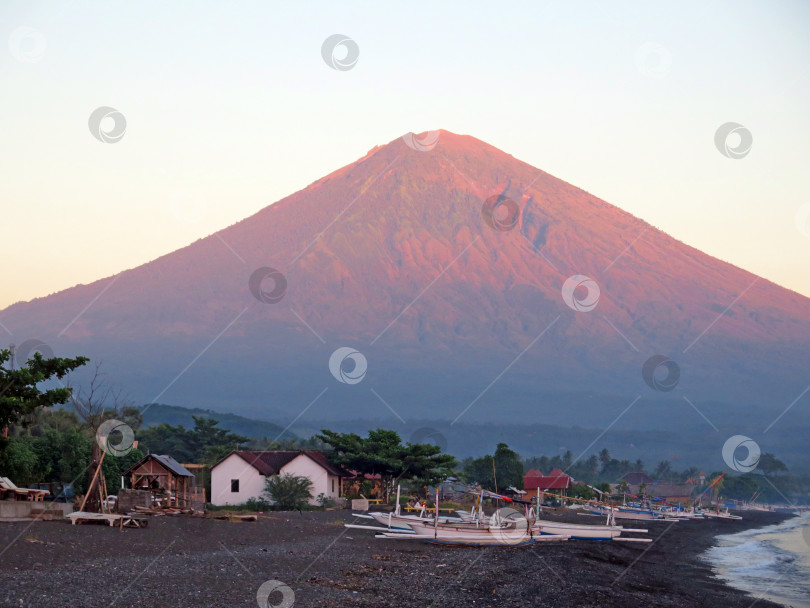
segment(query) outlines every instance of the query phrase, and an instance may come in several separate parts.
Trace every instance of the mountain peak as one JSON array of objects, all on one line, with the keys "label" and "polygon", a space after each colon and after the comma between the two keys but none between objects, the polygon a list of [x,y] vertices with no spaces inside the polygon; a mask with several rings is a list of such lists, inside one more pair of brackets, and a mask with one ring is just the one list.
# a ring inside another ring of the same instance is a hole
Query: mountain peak
[{"label": "mountain peak", "polygon": [[[458,413],[448,404],[470,400],[506,367],[511,378],[488,398],[501,399],[507,410],[520,412],[541,392],[596,392],[633,396],[647,389],[640,370],[648,357],[664,353],[679,364],[684,384],[694,399],[749,399],[799,394],[808,362],[810,311],[807,299],[678,242],[647,223],[472,136],[439,130],[403,135],[236,224],[152,262],[90,285],[77,287],[0,311],[0,323],[50,344],[55,352],[104,358],[132,375],[132,392],[146,402],[162,390],[189,360],[195,362],[170,389],[198,398],[196,405],[218,408],[231,403],[283,411],[311,386],[334,382],[326,364],[335,348],[351,345],[369,359],[369,373],[382,396],[385,387],[423,415],[437,415],[432,403],[443,402],[451,419]],[[267,272],[272,302],[262,298],[255,273]]]}]

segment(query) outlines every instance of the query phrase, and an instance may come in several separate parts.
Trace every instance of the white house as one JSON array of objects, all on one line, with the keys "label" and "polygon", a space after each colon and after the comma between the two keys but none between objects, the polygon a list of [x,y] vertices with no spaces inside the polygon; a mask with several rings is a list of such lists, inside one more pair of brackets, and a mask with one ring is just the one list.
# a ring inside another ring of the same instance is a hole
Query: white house
[{"label": "white house", "polygon": [[310,504],[317,504],[316,497],[321,494],[329,498],[338,498],[341,494],[342,478],[349,476],[349,473],[331,464],[322,452],[306,450],[297,451],[234,451],[211,468],[211,503],[217,506],[242,504],[251,498],[260,498],[265,488],[265,480],[269,477],[286,473],[309,477],[312,483]]}]

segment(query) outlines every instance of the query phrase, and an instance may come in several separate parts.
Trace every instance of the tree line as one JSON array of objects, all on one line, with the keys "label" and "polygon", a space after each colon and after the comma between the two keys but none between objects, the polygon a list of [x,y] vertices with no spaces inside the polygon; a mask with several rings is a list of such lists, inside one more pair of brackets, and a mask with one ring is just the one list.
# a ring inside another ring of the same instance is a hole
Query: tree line
[{"label": "tree line", "polygon": [[[95,433],[102,421],[117,418],[134,430],[139,446],[122,457],[103,459],[103,469],[110,494],[120,487],[120,475],[147,453],[166,454],[181,462],[212,466],[233,450],[315,449],[326,452],[334,463],[358,474],[361,487],[367,491],[377,483],[386,499],[400,481],[422,491],[454,475],[461,480],[493,491],[522,490],[525,471],[535,468],[546,474],[557,467],[584,484],[573,491],[587,498],[593,495],[587,485],[603,489],[629,472],[647,472],[643,461],[617,460],[606,450],[576,461],[571,451],[552,456],[537,456],[524,459],[505,443],[498,444],[494,453],[458,461],[435,445],[404,442],[395,431],[383,429],[370,430],[365,438],[353,433],[339,433],[324,429],[312,438],[278,441],[250,439],[221,428],[215,419],[195,416],[193,429],[163,423],[145,429],[140,408],[105,403],[113,393],[98,383],[98,368],[88,390],[75,392],[69,385],[44,390],[39,387],[51,380],[64,378],[69,372],[88,363],[86,357],[45,359],[37,352],[17,370],[7,366],[11,352],[0,349],[0,427],[6,426],[8,437],[0,437],[0,471],[21,485],[55,481],[73,482],[75,493],[82,493],[88,480],[88,463],[98,459]],[[785,489],[780,492],[806,492],[808,479],[792,479],[785,465],[771,453],[763,453],[756,472],[723,478],[723,494],[729,498],[748,499],[759,490],[767,500],[780,501],[779,492],[762,484],[762,475],[780,479]],[[647,473],[659,483],[695,481],[701,471],[694,467],[677,473],[667,461],[661,461]],[[53,408],[70,402],[74,405],[75,412]],[[208,473],[203,473],[202,483],[210,487]],[[707,479],[715,479],[720,473],[714,472]]]}]

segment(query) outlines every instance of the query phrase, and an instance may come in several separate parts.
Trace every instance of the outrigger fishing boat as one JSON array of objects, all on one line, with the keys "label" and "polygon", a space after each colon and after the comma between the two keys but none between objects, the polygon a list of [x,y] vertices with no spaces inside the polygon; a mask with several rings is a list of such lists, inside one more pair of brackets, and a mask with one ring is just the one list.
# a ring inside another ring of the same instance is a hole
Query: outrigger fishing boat
[{"label": "outrigger fishing boat", "polygon": [[721,511],[719,508],[715,511],[704,511],[703,514],[704,517],[710,519],[731,521],[729,520],[741,520],[744,518],[742,516],[734,515],[730,513],[728,507]]},{"label": "outrigger fishing boat", "polygon": [[433,521],[423,521],[411,520],[408,525],[414,533],[403,533],[397,530],[388,531],[377,535],[377,538],[419,540],[433,543],[472,546],[491,546],[495,545],[518,546],[547,541],[562,541],[570,539],[569,535],[555,534],[542,534],[532,526],[532,523],[516,511],[509,509],[499,509],[490,517],[480,517],[475,521],[441,522],[437,518]]},{"label": "outrigger fishing boat", "polygon": [[551,535],[544,536],[527,533],[519,536],[511,535],[502,535],[489,530],[476,533],[450,532],[443,530],[437,530],[432,534],[413,534],[381,533],[374,537],[381,539],[393,539],[416,540],[436,544],[472,546],[524,546],[538,542],[555,541],[569,541],[569,536]]},{"label": "outrigger fishing boat", "polygon": [[605,541],[614,540],[638,542],[651,542],[651,539],[633,538],[621,537],[622,532],[635,533],[647,533],[648,529],[628,529],[621,526],[605,524],[601,525],[574,524],[563,522],[557,522],[545,520],[538,520],[534,525],[533,529],[537,530],[542,534],[551,534],[568,535],[571,539],[592,540],[601,540]]},{"label": "outrigger fishing boat", "polygon": [[647,509],[628,507],[613,507],[605,505],[587,506],[586,510],[595,515],[599,515],[606,516],[611,515],[616,519],[643,520],[664,520],[669,519],[663,513]]},{"label": "outrigger fishing boat", "polygon": [[[529,509],[533,502],[517,500],[496,493],[479,490],[475,506],[471,512],[460,512],[458,517],[440,517],[437,509],[432,518],[427,516],[425,509],[418,515],[401,515],[398,506],[393,513],[373,512],[367,515],[359,514],[354,515],[373,519],[379,526],[344,524],[348,528],[378,530],[377,538],[421,540],[445,544],[480,545],[519,545],[573,538],[595,540],[614,540],[634,542],[651,542],[651,539],[621,537],[621,532],[646,533],[645,529],[628,529],[616,525],[611,516],[604,525],[585,525],[537,519],[540,509],[540,496],[537,497],[537,509]],[[490,517],[485,516],[480,506],[485,497],[526,505],[525,516],[512,509],[499,509]],[[399,506],[399,487],[396,500]]]},{"label": "outrigger fishing boat", "polygon": [[714,480],[714,481],[698,498],[697,505],[700,506],[703,496],[713,490],[713,498],[715,505],[715,511],[707,510],[701,511],[704,518],[724,521],[739,520],[743,520],[742,516],[734,515],[730,513],[728,507],[720,511],[719,494],[720,482],[727,473],[723,473]]}]

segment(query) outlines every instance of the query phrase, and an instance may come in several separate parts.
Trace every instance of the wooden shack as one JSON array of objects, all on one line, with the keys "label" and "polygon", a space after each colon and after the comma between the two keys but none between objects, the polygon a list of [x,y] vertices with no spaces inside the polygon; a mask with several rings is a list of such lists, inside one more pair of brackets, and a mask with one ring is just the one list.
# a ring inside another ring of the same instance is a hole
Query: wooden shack
[{"label": "wooden shack", "polygon": [[192,500],[198,492],[194,482],[195,476],[191,473],[181,464],[168,455],[148,454],[124,473],[124,478],[129,480],[131,489],[152,491],[153,501],[162,506],[175,507],[187,507],[192,506]]}]

